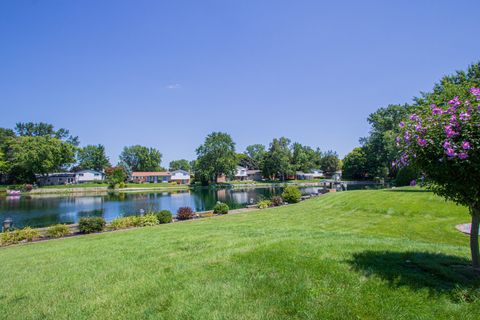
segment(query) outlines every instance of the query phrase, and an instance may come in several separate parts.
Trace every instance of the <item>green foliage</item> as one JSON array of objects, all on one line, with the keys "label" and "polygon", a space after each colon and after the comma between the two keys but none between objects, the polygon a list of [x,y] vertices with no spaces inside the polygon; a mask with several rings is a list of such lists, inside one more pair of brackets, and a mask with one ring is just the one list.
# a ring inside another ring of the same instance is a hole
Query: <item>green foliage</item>
[{"label": "green foliage", "polygon": [[395,179],[395,186],[409,186],[412,180],[416,180],[420,177],[420,173],[418,169],[412,166],[409,166],[402,168],[399,170]]},{"label": "green foliage", "polygon": [[105,152],[105,147],[100,144],[98,145],[88,145],[78,150],[77,159],[78,157],[78,169],[90,169],[94,170],[101,171],[111,166],[108,158]]},{"label": "green foliage", "polygon": [[283,203],[284,202],[282,197],[280,196],[273,196],[271,199],[272,205],[275,206],[281,206]]},{"label": "green foliage", "polygon": [[86,234],[90,233],[101,232],[104,228],[106,224],[105,219],[102,217],[86,217],[80,219],[78,224],[79,226],[79,231],[82,233]]},{"label": "green foliage", "polygon": [[342,174],[343,178],[348,179],[352,179],[361,180],[369,178],[368,165],[368,160],[364,148],[355,148],[344,158],[343,163],[343,170]]},{"label": "green foliage", "polygon": [[69,143],[55,138],[40,136],[22,136],[11,140],[11,144],[9,145],[10,155],[9,161],[11,162],[10,172],[17,181],[29,182],[33,182],[35,178],[35,174],[46,174],[51,172],[62,171],[75,162],[75,157],[76,147]]},{"label": "green foliage", "polygon": [[6,246],[18,243],[22,241],[25,241],[30,242],[36,239],[40,238],[40,234],[37,229],[33,229],[29,227],[25,227],[25,228],[7,232],[0,233],[0,246]]},{"label": "green foliage", "polygon": [[227,214],[229,210],[229,206],[225,203],[219,202],[217,202],[213,209],[213,212],[216,214]]},{"label": "green foliage", "polygon": [[62,128],[55,130],[53,125],[41,122],[39,123],[27,122],[29,123],[16,123],[15,130],[18,136],[25,137],[43,137],[52,138],[64,141],[69,143],[75,146],[79,146],[79,141],[78,137],[70,135],[69,130]]},{"label": "green foliage", "polygon": [[294,143],[292,146],[292,165],[294,170],[297,171],[309,172],[314,169],[319,168],[321,164],[322,156],[320,149],[314,150],[308,146],[304,146],[299,143]]},{"label": "green foliage", "polygon": [[135,227],[139,227],[154,226],[159,224],[159,219],[155,213],[149,213],[143,216],[132,216],[120,217],[115,219],[108,225],[108,229],[113,230],[123,229]]},{"label": "green foliage", "polygon": [[257,203],[257,207],[260,209],[264,209],[272,206],[272,201],[268,200],[262,200],[258,202]]},{"label": "green foliage", "polygon": [[323,152],[320,162],[320,167],[325,174],[326,175],[333,175],[334,173],[342,168],[342,162],[339,158],[337,153],[333,151],[328,151],[324,153]]},{"label": "green foliage", "polygon": [[148,226],[154,226],[159,224],[159,220],[156,214],[154,213],[149,213],[141,217],[141,226],[145,227]]},{"label": "green foliage", "polygon": [[244,153],[247,157],[248,159],[248,163],[240,163],[238,164],[249,169],[261,170],[263,168],[265,156],[266,156],[266,149],[264,145],[260,144],[254,144],[246,147],[246,149]]},{"label": "green foliage", "polygon": [[172,213],[168,210],[162,210],[158,212],[156,212],[156,215],[160,224],[164,224],[172,222],[173,218],[172,217]]},{"label": "green foliage", "polygon": [[137,145],[133,146],[125,147],[119,157],[120,161],[128,166],[129,169],[133,171],[161,171],[161,163],[162,155],[158,149]]},{"label": "green foliage", "polygon": [[180,170],[184,170],[188,172],[192,171],[191,170],[191,166],[189,161],[184,159],[179,159],[181,160],[174,160],[170,162],[169,166],[169,170],[171,171]]},{"label": "green foliage", "polygon": [[68,226],[64,224],[56,224],[58,225],[54,225],[48,228],[46,232],[46,235],[51,238],[58,238],[63,237],[70,234],[70,230]]},{"label": "green foliage", "polygon": [[262,173],[263,171],[264,176],[268,177],[272,179],[278,179],[285,180],[288,175],[294,174],[294,169],[291,164],[290,139],[283,137],[282,138],[273,140],[265,157],[263,168]]},{"label": "green foliage", "polygon": [[106,180],[110,188],[114,188],[118,185],[122,183],[124,183],[127,178],[127,175],[123,166],[117,166],[115,167],[106,168],[105,172],[106,176]]},{"label": "green foliage", "polygon": [[282,194],[282,198],[288,203],[296,203],[300,201],[301,199],[301,193],[298,187],[296,186],[286,186]]},{"label": "green foliage", "polygon": [[180,207],[177,211],[177,213],[176,218],[179,220],[188,220],[193,218],[194,216],[194,214],[191,208],[189,207]]},{"label": "green foliage", "polygon": [[230,177],[234,175],[237,164],[237,159],[235,151],[235,144],[230,135],[220,132],[213,132],[206,137],[204,144],[197,148],[196,152],[198,157],[195,166],[195,179],[204,183],[210,182],[216,182],[217,177],[223,174]]}]

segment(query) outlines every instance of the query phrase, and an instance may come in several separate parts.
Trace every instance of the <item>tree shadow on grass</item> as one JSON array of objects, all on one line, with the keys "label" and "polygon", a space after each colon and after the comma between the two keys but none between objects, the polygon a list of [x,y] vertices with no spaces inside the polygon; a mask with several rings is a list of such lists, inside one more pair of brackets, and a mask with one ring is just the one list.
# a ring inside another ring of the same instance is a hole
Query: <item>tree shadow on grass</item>
[{"label": "tree shadow on grass", "polygon": [[433,191],[426,189],[387,189],[384,191],[391,192],[397,192],[414,193],[431,192]]},{"label": "tree shadow on grass", "polygon": [[414,290],[427,289],[431,295],[445,294],[449,295],[452,300],[456,302],[467,302],[480,301],[480,276],[472,269],[470,260],[460,257],[438,253],[420,252],[365,251],[353,254],[353,259],[348,261],[356,271],[364,272],[368,276],[376,275],[382,279],[388,281],[389,285],[397,287],[406,286]]}]

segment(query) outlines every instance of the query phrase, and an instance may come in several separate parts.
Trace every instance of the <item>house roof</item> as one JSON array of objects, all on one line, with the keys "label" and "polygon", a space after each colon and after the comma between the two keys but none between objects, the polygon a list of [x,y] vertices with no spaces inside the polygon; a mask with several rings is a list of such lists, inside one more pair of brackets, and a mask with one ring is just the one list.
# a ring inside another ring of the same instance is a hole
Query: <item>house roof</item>
[{"label": "house roof", "polygon": [[156,176],[171,176],[171,173],[169,172],[132,172],[132,177],[139,177]]},{"label": "house roof", "polygon": [[88,169],[84,169],[86,170],[82,170],[75,172],[76,174],[80,173],[89,172],[101,174],[105,174],[104,173],[96,170]]},{"label": "house roof", "polygon": [[34,175],[38,178],[47,178],[58,177],[74,177],[75,175],[75,173],[65,172],[59,172],[57,173],[49,173],[44,175],[40,174],[38,174]]},{"label": "house roof", "polygon": [[262,171],[260,170],[247,170],[247,174],[254,174],[259,173]]},{"label": "house roof", "polygon": [[179,172],[187,175],[190,173],[188,171],[181,169],[177,169],[179,170],[175,170],[170,172],[171,174]]}]

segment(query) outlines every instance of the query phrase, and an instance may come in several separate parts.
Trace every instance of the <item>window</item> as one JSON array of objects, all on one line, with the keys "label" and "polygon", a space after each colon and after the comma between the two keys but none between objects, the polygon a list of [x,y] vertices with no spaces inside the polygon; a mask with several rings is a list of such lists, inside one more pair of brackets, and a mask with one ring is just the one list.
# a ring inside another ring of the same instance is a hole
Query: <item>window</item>
[{"label": "window", "polygon": [[85,175],[82,173],[80,173],[79,176],[83,177]]}]

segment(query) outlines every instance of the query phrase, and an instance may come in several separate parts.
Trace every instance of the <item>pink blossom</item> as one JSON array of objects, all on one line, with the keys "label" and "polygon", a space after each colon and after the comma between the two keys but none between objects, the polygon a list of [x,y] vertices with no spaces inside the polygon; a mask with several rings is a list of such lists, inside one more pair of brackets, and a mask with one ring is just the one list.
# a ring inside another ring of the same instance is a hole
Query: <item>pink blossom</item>
[{"label": "pink blossom", "polygon": [[447,156],[452,157],[456,156],[456,154],[453,148],[447,148],[446,151]]},{"label": "pink blossom", "polygon": [[417,138],[417,141],[418,145],[423,147],[424,146],[427,144],[427,140],[426,140],[422,138]]},{"label": "pink blossom", "polygon": [[461,102],[458,96],[456,96],[456,97],[448,102],[448,104],[453,105],[451,106],[457,107],[461,105]]},{"label": "pink blossom", "polygon": [[471,146],[469,142],[467,141],[463,141],[461,145],[462,149],[467,150],[471,148]]},{"label": "pink blossom", "polygon": [[451,147],[451,145],[449,141],[447,140],[445,140],[443,144],[443,148],[445,148],[446,149]]},{"label": "pink blossom", "polygon": [[479,88],[474,87],[470,89],[470,93],[478,97],[479,95],[480,97],[480,88]]},{"label": "pink blossom", "polygon": [[[399,124],[400,129],[401,128],[404,128],[405,126],[405,124],[402,120]],[[480,106],[479,107],[480,109]]]},{"label": "pink blossom", "polygon": [[411,121],[418,121],[420,120],[419,116],[415,114],[411,114],[409,118]]},{"label": "pink blossom", "polygon": [[447,125],[446,127],[445,125],[445,132],[447,136],[447,138],[450,138],[456,135],[457,133],[457,131],[456,133],[451,125]]},{"label": "pink blossom", "polygon": [[470,114],[468,113],[460,113],[460,115],[459,116],[462,121],[468,120],[470,118]]},{"label": "pink blossom", "polygon": [[460,152],[458,155],[459,158],[463,160],[468,158],[468,154],[464,152]]}]

